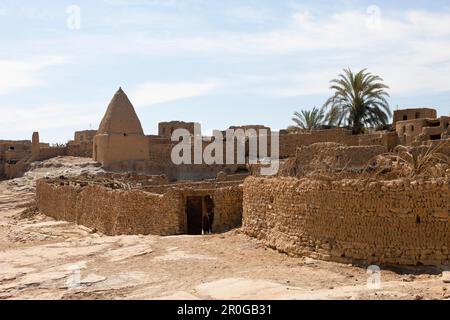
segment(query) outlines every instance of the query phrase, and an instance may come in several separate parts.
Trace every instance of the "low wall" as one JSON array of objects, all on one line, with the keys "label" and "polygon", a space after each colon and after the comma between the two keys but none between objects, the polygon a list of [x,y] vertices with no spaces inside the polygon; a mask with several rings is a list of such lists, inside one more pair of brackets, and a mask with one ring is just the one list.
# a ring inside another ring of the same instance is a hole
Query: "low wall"
[{"label": "low wall", "polygon": [[6,163],[4,164],[4,168],[3,175],[8,179],[13,179],[22,176],[29,168],[29,163],[23,160],[21,160],[15,164],[10,164]]},{"label": "low wall", "polygon": [[36,197],[37,205],[41,213],[57,219],[72,222],[96,229],[108,235],[133,234],[145,234],[168,235],[180,233],[182,223],[179,212],[181,198],[172,193],[168,193],[163,195],[150,193],[138,190],[115,190],[96,185],[82,187],[75,185],[59,185],[41,180],[37,182]]},{"label": "low wall", "polygon": [[66,148],[67,150],[67,155],[70,156],[81,157],[85,157],[92,158],[93,154],[93,142],[91,141],[86,141],[84,142],[68,144]]},{"label": "low wall", "polygon": [[365,146],[350,146],[334,143],[319,143],[307,146],[302,146],[297,149],[296,155],[280,167],[280,176],[289,176],[301,178],[312,172],[326,172],[330,174],[343,171],[348,172],[360,172],[366,168],[371,160],[377,156],[386,152],[386,149],[382,146],[375,145]]},{"label": "low wall", "polygon": [[317,143],[324,142],[334,142],[343,144],[348,145],[358,145],[358,139],[356,135],[352,135],[352,133],[350,130],[340,129],[329,129],[327,130],[315,130],[308,133],[302,133],[280,134],[279,139],[279,144],[280,148],[279,153],[280,158],[285,158],[294,156],[298,147],[302,146],[306,146]]},{"label": "low wall", "polygon": [[243,231],[247,234],[262,240],[266,245],[292,255],[299,255],[326,260],[349,262],[361,260],[371,263],[441,265],[450,263],[450,193],[448,180],[412,181],[405,180],[383,181],[369,183],[358,180],[346,180],[330,182],[291,178],[263,178],[249,177],[244,182],[243,221]]},{"label": "low wall", "polygon": [[35,160],[42,161],[53,158],[59,156],[63,156],[67,155],[67,151],[66,147],[48,147],[44,148],[40,148],[39,151],[39,157]]},{"label": "low wall", "polygon": [[136,234],[172,235],[187,233],[186,197],[211,195],[215,203],[213,232],[222,232],[241,225],[242,217],[242,186],[237,182],[213,182],[158,185],[149,185],[136,189],[121,189],[120,185],[123,181],[105,182],[107,186],[80,178],[64,179],[42,179],[37,182],[36,193],[36,202],[40,212],[56,219],[68,221],[94,228],[107,235]]},{"label": "low wall", "polygon": [[235,173],[239,167],[238,165],[216,164],[211,165],[203,164],[187,164],[175,165],[169,161],[156,163],[151,161],[127,161],[125,162],[118,162],[108,166],[104,167],[107,170],[113,172],[135,172],[150,175],[159,175],[164,174],[172,181],[186,180],[193,181],[198,181],[206,179],[214,179],[221,171],[231,174]]},{"label": "low wall", "polygon": [[327,130],[314,130],[308,133],[280,134],[279,139],[280,151],[279,149],[281,159],[295,156],[297,148],[301,146],[308,146],[316,143],[329,142],[337,143],[349,146],[368,145],[373,145],[371,146],[379,145],[384,147],[386,152],[393,150],[394,147],[398,145],[398,135],[394,132],[389,132],[385,131],[368,134],[353,135],[351,130],[341,129],[329,129]]}]

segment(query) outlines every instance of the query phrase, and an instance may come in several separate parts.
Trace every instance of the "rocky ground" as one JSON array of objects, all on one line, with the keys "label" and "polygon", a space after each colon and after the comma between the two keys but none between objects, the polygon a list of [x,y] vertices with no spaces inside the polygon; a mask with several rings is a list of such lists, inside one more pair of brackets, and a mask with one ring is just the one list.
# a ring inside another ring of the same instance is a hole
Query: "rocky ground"
[{"label": "rocky ground", "polygon": [[443,268],[409,267],[381,268],[381,288],[368,287],[367,282],[374,278],[364,267],[317,261],[306,258],[294,258],[263,247],[258,242],[243,235],[237,229],[228,233],[204,236],[127,236],[107,237],[80,226],[46,217],[33,210],[34,187],[36,179],[46,176],[77,175],[81,173],[102,171],[89,159],[62,157],[35,164],[32,170],[22,178],[0,182],[0,299],[450,299],[450,274]]}]

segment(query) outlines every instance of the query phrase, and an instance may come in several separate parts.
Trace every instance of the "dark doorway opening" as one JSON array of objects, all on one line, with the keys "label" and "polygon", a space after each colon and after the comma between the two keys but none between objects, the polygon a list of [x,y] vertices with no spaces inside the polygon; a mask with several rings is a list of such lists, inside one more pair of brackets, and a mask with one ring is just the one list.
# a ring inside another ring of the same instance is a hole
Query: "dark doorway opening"
[{"label": "dark doorway opening", "polygon": [[430,140],[440,140],[441,139],[441,135],[431,135],[430,138]]},{"label": "dark doorway opening", "polygon": [[196,196],[187,197],[186,203],[187,225],[187,234],[192,235],[201,235],[202,233],[203,212],[202,207],[202,197]]}]

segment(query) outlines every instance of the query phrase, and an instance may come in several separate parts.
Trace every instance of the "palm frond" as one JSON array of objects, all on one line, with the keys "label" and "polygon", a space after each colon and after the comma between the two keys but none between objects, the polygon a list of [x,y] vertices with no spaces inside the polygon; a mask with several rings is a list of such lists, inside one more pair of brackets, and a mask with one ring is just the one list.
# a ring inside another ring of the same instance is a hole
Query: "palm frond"
[{"label": "palm frond", "polygon": [[383,126],[387,124],[391,115],[390,107],[387,99],[389,95],[386,90],[390,88],[383,83],[383,79],[376,75],[371,74],[364,69],[354,74],[350,68],[346,68],[336,79],[331,80],[331,84],[330,88],[333,92],[333,96],[326,101],[323,107],[329,110],[325,118],[329,125],[335,125],[345,123],[352,127],[354,133],[362,133],[365,126]]}]

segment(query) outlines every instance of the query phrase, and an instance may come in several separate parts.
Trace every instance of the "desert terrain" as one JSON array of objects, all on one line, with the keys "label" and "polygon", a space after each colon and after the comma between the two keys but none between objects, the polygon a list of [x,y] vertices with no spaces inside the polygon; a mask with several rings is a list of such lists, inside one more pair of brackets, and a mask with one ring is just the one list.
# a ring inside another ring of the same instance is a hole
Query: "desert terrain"
[{"label": "desert terrain", "polygon": [[33,206],[35,183],[38,178],[76,175],[101,171],[97,164],[88,158],[59,157],[41,162],[36,162],[24,177],[0,182],[0,299],[243,299],[440,299],[450,299],[450,271],[437,267],[413,267],[381,266],[381,287],[377,289],[368,288],[367,266],[326,262],[299,257],[291,257],[265,247],[256,240],[243,235],[238,228],[227,233],[198,236],[122,236],[108,237],[85,227],[62,221],[56,221],[38,213]]}]

